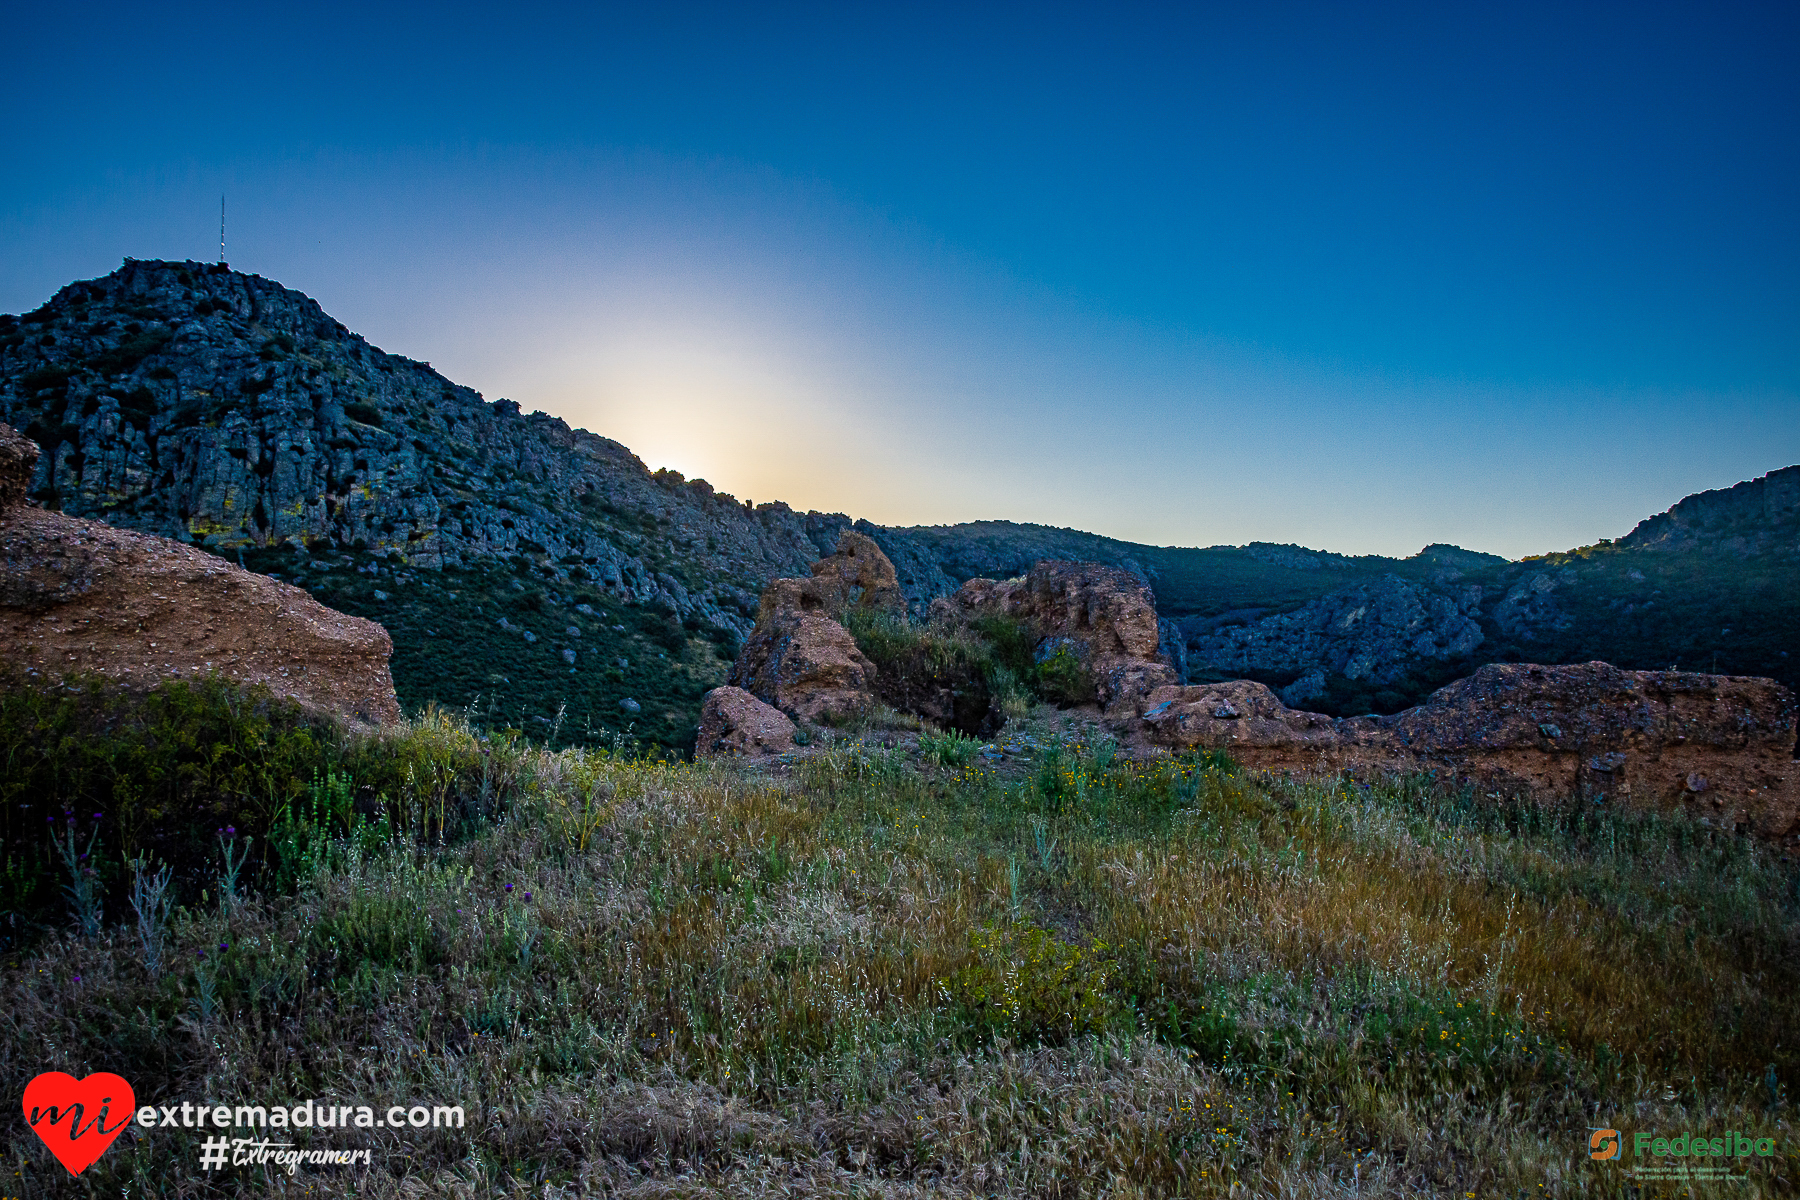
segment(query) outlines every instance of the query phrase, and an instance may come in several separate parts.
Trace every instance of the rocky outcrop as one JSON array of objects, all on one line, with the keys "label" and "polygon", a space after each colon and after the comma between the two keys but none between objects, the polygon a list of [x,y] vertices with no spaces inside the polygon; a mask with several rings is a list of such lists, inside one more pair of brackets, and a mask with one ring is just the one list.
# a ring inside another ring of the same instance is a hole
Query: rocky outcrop
[{"label": "rocky outcrop", "polygon": [[775,578],[761,595],[757,622],[737,657],[728,682],[801,721],[816,722],[844,719],[874,706],[876,669],[838,619],[849,607],[895,612],[904,606],[891,563],[872,539],[846,528],[839,535],[835,551],[816,562],[808,578]]},{"label": "rocky outcrop", "polygon": [[857,647],[849,632],[831,617],[789,608],[776,610],[761,621],[745,643],[729,678],[731,683],[798,720],[815,723],[846,719],[873,706],[875,667]]},{"label": "rocky outcrop", "polygon": [[1021,621],[1038,635],[1037,657],[1042,661],[1063,650],[1073,655],[1093,680],[1093,701],[1106,710],[1126,707],[1155,688],[1178,684],[1178,672],[1158,655],[1163,633],[1149,587],[1138,577],[1125,570],[1093,563],[1046,561],[1037,562],[1024,577],[1007,580],[971,579],[952,596],[933,603],[933,612],[941,618],[965,621],[984,616],[999,616]]},{"label": "rocky outcrop", "polygon": [[392,646],[382,626],[323,607],[301,590],[238,568],[191,546],[15,502],[36,456],[34,445],[0,424],[0,555],[0,637],[10,663],[47,680],[74,673],[96,673],[131,688],[147,688],[167,680],[216,674],[238,684],[264,684],[277,695],[367,722],[390,722],[401,716],[387,662]]},{"label": "rocky outcrop", "polygon": [[878,545],[868,536],[847,528],[840,533],[835,550],[813,564],[809,578],[776,578],[764,589],[759,603],[758,622],[784,609],[820,614],[836,618],[852,607],[897,613],[907,605],[899,587],[894,567]]},{"label": "rocky outcrop", "polygon": [[729,757],[752,759],[774,757],[794,750],[796,727],[784,713],[739,687],[725,686],[708,691],[703,703],[696,753],[702,758]]},{"label": "rocky outcrop", "polygon": [[1267,687],[1247,681],[1157,690],[1126,732],[1143,744],[1171,749],[1222,748],[1250,767],[1278,771],[1430,771],[1496,789],[1662,810],[1683,809],[1725,825],[1745,824],[1766,837],[1790,837],[1800,832],[1800,764],[1794,762],[1795,706],[1793,693],[1768,679],[1675,672],[1631,672],[1598,662],[1571,666],[1491,664],[1433,694],[1427,703],[1392,717],[1333,718],[1286,708]]},{"label": "rocky outcrop", "polygon": [[1570,623],[1570,619],[1554,597],[1560,582],[1549,573],[1540,570],[1517,582],[1494,607],[1492,615],[1495,624],[1504,634],[1522,641],[1535,641],[1540,634],[1565,629]]},{"label": "rocky outcrop", "polygon": [[1791,553],[1797,548],[1795,534],[1800,531],[1800,465],[1784,468],[1726,489],[1708,490],[1685,498],[1665,512],[1642,522],[1618,543],[1625,548],[1658,551],[1675,550],[1698,544],[1735,542],[1738,551],[1749,556],[1775,547]]}]

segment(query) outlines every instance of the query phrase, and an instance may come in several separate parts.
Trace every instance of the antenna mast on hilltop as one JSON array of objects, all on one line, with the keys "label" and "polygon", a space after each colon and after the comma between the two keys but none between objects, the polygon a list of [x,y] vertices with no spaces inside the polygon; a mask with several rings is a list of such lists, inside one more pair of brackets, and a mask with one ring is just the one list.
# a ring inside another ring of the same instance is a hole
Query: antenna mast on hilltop
[{"label": "antenna mast on hilltop", "polygon": [[225,196],[222,192],[221,197],[220,247],[219,254],[219,261],[221,265],[225,263]]}]

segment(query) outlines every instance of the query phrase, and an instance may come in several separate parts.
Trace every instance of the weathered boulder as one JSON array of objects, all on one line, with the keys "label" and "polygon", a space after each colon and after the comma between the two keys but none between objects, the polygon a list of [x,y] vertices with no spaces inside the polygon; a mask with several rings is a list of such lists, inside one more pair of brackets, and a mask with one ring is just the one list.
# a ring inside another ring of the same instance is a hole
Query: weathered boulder
[{"label": "weathered boulder", "polygon": [[24,487],[37,458],[35,445],[0,424],[0,637],[10,662],[44,679],[80,672],[96,672],[132,689],[216,673],[240,685],[264,684],[277,695],[367,722],[392,722],[401,716],[388,664],[393,645],[382,626],[326,608],[299,589],[250,572],[188,545],[22,504]]},{"label": "weathered boulder", "polygon": [[874,540],[863,534],[847,529],[840,536],[834,553],[819,560],[811,567],[812,582],[826,610],[836,612],[852,606],[896,612],[904,610],[906,603],[898,582],[894,565]]},{"label": "weathered boulder", "polygon": [[1142,738],[1152,744],[1178,749],[1226,749],[1247,765],[1264,767],[1263,757],[1321,752],[1340,747],[1344,739],[1337,720],[1321,714],[1298,711],[1285,706],[1268,687],[1245,679],[1222,683],[1158,688],[1150,694],[1138,727]]},{"label": "weathered boulder", "polygon": [[700,758],[723,757],[759,758],[776,756],[794,750],[796,727],[784,713],[739,687],[723,686],[709,691],[704,698],[696,752]]},{"label": "weathered boulder", "polygon": [[1130,730],[1144,744],[1180,749],[1203,747],[1229,750],[1240,762],[1257,769],[1306,771],[1429,770],[1495,788],[1547,797],[1578,797],[1641,808],[1684,808],[1729,825],[1746,824],[1767,837],[1800,834],[1800,766],[1792,757],[1795,734],[1795,696],[1772,680],[1678,672],[1634,672],[1595,662],[1568,666],[1492,664],[1439,690],[1424,704],[1391,717],[1332,718],[1286,708],[1267,688],[1250,682],[1158,689]]},{"label": "weathered boulder", "polygon": [[857,647],[850,633],[837,621],[820,613],[785,607],[765,614],[744,644],[728,682],[801,721],[816,722],[846,718],[874,706],[875,667]]},{"label": "weathered boulder", "polygon": [[758,621],[785,610],[820,613],[835,618],[851,607],[898,612],[907,607],[893,565],[873,539],[846,528],[839,535],[835,552],[815,561],[807,578],[775,578],[764,588],[759,604]]},{"label": "weathered boulder", "polygon": [[1161,657],[1162,633],[1150,589],[1141,578],[1125,570],[1092,563],[1075,563],[1047,560],[1036,563],[1025,577],[1002,581],[972,578],[950,597],[933,602],[932,612],[940,618],[964,620],[993,615],[1020,620],[1039,636],[1039,659],[1064,648],[1075,655],[1093,680],[1093,701],[1109,711],[1128,708],[1157,687],[1178,686],[1178,671]]},{"label": "weathered boulder", "polygon": [[905,605],[892,564],[871,538],[846,528],[839,534],[836,551],[815,563],[809,578],[776,578],[762,592],[757,622],[738,655],[728,682],[799,720],[813,722],[847,717],[874,707],[876,669],[836,617],[851,607],[903,612]]}]

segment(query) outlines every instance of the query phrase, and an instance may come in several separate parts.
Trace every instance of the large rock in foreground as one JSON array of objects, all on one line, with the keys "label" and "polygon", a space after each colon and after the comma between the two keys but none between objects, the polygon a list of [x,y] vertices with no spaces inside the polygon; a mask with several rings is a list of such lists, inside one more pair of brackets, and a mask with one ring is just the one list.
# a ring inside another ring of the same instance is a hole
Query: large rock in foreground
[{"label": "large rock in foreground", "polygon": [[382,626],[322,606],[301,590],[234,566],[213,555],[173,541],[18,503],[38,453],[33,443],[0,424],[0,625],[8,662],[49,679],[76,672],[95,672],[134,689],[214,673],[240,685],[260,684],[310,707],[373,723],[392,722],[401,716],[388,664],[393,645]]},{"label": "large rock in foreground", "polygon": [[1560,798],[1571,796],[1640,808],[1686,809],[1728,825],[1747,824],[1764,836],[1787,837],[1800,833],[1800,765],[1794,761],[1795,705],[1793,693],[1768,679],[1675,672],[1634,672],[1597,662],[1568,666],[1492,664],[1435,692],[1425,704],[1391,717],[1333,718],[1286,708],[1266,686],[1246,681],[1156,690],[1127,732],[1141,743],[1173,749],[1223,748],[1248,767],[1280,771],[1428,770],[1494,788]]},{"label": "large rock in foreground", "polygon": [[794,749],[796,728],[785,714],[740,688],[724,685],[709,692],[704,699],[696,749],[700,758],[723,757],[761,758],[788,753]]}]

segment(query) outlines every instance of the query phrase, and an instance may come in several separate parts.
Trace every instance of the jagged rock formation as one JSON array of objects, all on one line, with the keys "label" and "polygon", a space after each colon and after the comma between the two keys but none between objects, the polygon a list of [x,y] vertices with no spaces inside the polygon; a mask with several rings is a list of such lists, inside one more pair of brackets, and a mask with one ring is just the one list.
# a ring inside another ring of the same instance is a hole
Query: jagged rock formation
[{"label": "jagged rock formation", "polygon": [[1160,689],[1152,694],[1136,723],[1123,722],[1123,731],[1145,745],[1170,749],[1219,748],[1250,767],[1276,771],[1434,771],[1482,785],[1549,798],[1577,797],[1650,809],[1681,809],[1726,825],[1746,824],[1763,836],[1785,838],[1800,833],[1800,765],[1794,761],[1795,709],[1793,693],[1770,680],[1679,672],[1631,672],[1598,662],[1572,666],[1490,664],[1434,693],[1425,704],[1391,717],[1334,718],[1287,708],[1266,686],[1248,681]]},{"label": "jagged rock formation", "polygon": [[1536,641],[1541,633],[1566,629],[1572,621],[1554,597],[1559,582],[1549,573],[1538,571],[1514,584],[1492,610],[1492,621],[1503,633],[1523,641]]},{"label": "jagged rock formation", "polygon": [[1675,550],[1698,543],[1723,545],[1740,553],[1756,553],[1770,549],[1800,550],[1800,465],[1791,466],[1726,489],[1711,490],[1686,497],[1664,513],[1642,521],[1618,543],[1624,548],[1658,551]]},{"label": "jagged rock formation", "polygon": [[845,529],[835,552],[814,564],[810,577],[774,579],[761,596],[758,620],[732,668],[730,684],[800,720],[814,723],[846,718],[873,707],[876,668],[858,648],[853,637],[836,618],[851,606],[876,609],[898,609],[901,605],[893,566],[871,539]]},{"label": "jagged rock formation", "polygon": [[696,750],[699,757],[767,758],[791,752],[795,745],[796,726],[785,714],[742,689],[727,685],[708,692],[704,700]]},{"label": "jagged rock formation", "polygon": [[849,718],[873,705],[875,668],[857,647],[851,635],[835,619],[816,613],[782,608],[771,613],[748,638],[730,677],[731,683],[799,720],[815,723]]},{"label": "jagged rock formation", "polygon": [[894,566],[874,540],[849,528],[841,532],[835,551],[814,563],[809,578],[776,578],[763,590],[758,609],[759,622],[779,610],[789,609],[837,617],[850,607],[898,612],[907,606],[898,584]]},{"label": "jagged rock formation", "polygon": [[10,662],[46,680],[76,673],[98,673],[133,689],[216,673],[238,684],[266,684],[276,695],[368,722],[390,722],[401,715],[387,664],[392,645],[381,626],[325,608],[298,589],[237,568],[188,545],[26,505],[19,500],[38,457],[36,445],[0,424],[0,637]]}]

